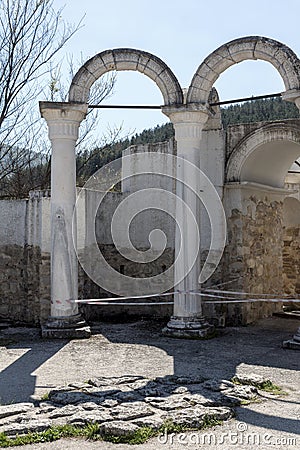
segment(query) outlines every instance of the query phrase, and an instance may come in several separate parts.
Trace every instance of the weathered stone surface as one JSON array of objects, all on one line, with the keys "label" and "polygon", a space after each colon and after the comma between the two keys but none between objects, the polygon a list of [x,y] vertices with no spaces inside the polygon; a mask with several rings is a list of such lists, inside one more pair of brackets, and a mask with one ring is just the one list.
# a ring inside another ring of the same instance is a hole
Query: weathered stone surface
[{"label": "weathered stone surface", "polygon": [[124,421],[136,419],[142,417],[153,415],[154,413],[153,409],[148,405],[143,402],[133,402],[131,403],[124,403],[115,407],[110,410],[111,414],[115,419],[120,420],[126,420]]},{"label": "weathered stone surface", "polygon": [[[234,380],[239,383],[247,385],[254,385],[258,386],[270,381],[264,377],[260,375],[254,374],[237,374],[234,376]],[[233,386],[237,387],[236,385]]]},{"label": "weathered stone surface", "polygon": [[141,376],[123,376],[119,377],[100,377],[94,378],[89,380],[88,383],[95,387],[106,386],[125,384],[133,383],[139,380],[146,380]]},{"label": "weathered stone surface", "polygon": [[155,430],[159,429],[164,423],[164,421],[160,416],[159,414],[153,414],[155,415],[143,417],[133,420],[132,423],[140,427],[149,427]]},{"label": "weathered stone surface", "polygon": [[93,423],[102,423],[111,420],[113,420],[113,416],[110,414],[108,410],[104,409],[98,409],[96,410],[79,412],[71,416],[68,416],[66,422],[70,424],[77,425],[82,425],[90,422]]},{"label": "weathered stone surface", "polygon": [[15,403],[17,404],[6,405],[0,406],[0,419],[3,418],[27,412],[29,410],[30,410],[35,406],[31,403]]},{"label": "weathered stone surface", "polygon": [[[0,432],[4,432],[9,436],[13,436],[31,431],[41,431],[53,425],[71,424],[82,427],[88,423],[99,423],[101,432],[115,436],[134,433],[140,427],[148,426],[156,430],[160,428],[166,420],[170,420],[175,424],[193,428],[200,428],[205,420],[211,418],[226,420],[232,416],[232,406],[239,405],[242,399],[252,400],[258,389],[250,384],[235,384],[230,381],[213,379],[197,384],[189,384],[201,378],[167,377],[151,380],[141,377],[137,380],[133,378],[120,383],[120,379],[105,379],[104,384],[96,387],[91,385],[88,389],[86,384],[75,383],[68,387],[59,387],[50,392],[50,401],[42,402],[36,407],[30,403],[22,403],[14,405],[1,406],[2,414],[0,421]],[[94,397],[85,392],[103,389],[107,392],[113,392],[120,386],[126,388],[125,392],[118,392],[118,395],[124,394],[138,395],[141,401],[117,401],[114,394],[107,394],[107,398]],[[129,386],[133,386],[138,382],[142,386],[150,385],[152,390],[157,390],[160,395],[142,397],[140,393],[144,389],[130,390]],[[242,383],[261,383],[266,380],[255,375],[239,375],[238,380]]]},{"label": "weathered stone surface", "polygon": [[172,396],[164,397],[165,398],[159,397],[146,397],[145,400],[148,403],[152,406],[159,409],[168,411],[169,410],[173,410],[181,408],[187,408],[192,405],[190,405],[182,396],[178,395],[170,395]]},{"label": "weathered stone surface", "polygon": [[[94,402],[83,402],[85,403],[80,403],[80,408],[81,406],[84,410],[89,411],[94,410],[98,408],[99,404],[98,404]],[[103,406],[103,403],[105,402],[101,402],[100,405]]]},{"label": "weathered stone surface", "polygon": [[227,390],[230,388],[234,388],[235,387],[234,383],[231,382],[226,380],[216,380],[212,379],[214,380],[208,380],[203,383],[203,387],[210,390],[217,392]]},{"label": "weathered stone surface", "polygon": [[233,396],[243,399],[245,399],[249,400],[254,397],[257,393],[257,388],[253,386],[235,386],[235,388],[231,390],[224,392],[227,392]]},{"label": "weathered stone surface", "polygon": [[[107,399],[105,400],[101,403],[101,405],[102,407],[111,408],[118,405],[120,403],[117,400],[113,399]],[[82,405],[85,409],[89,409],[86,406]]]},{"label": "weathered stone surface", "polygon": [[222,407],[196,407],[191,409],[184,409],[177,411],[172,411],[167,414],[163,418],[171,420],[174,424],[178,425],[185,426],[192,428],[199,428],[203,422],[204,418],[214,418],[220,420],[226,420],[232,416],[232,411],[230,408]]},{"label": "weathered stone surface", "polygon": [[39,407],[40,408],[36,408],[36,414],[41,414],[48,413],[52,411],[56,408],[51,402],[40,402]]},{"label": "weathered stone surface", "polygon": [[105,434],[113,435],[117,436],[128,435],[132,434],[138,430],[139,426],[132,423],[125,422],[121,421],[113,421],[111,422],[103,423],[100,427],[101,432]]},{"label": "weathered stone surface", "polygon": [[50,400],[55,403],[63,405],[73,404],[77,404],[79,403],[93,401],[99,403],[103,401],[104,401],[104,397],[100,397],[98,398],[83,392],[79,391],[50,391],[49,396]]},{"label": "weathered stone surface", "polygon": [[113,399],[118,402],[139,401],[143,399],[142,395],[138,392],[134,391],[128,391],[126,392],[120,392],[113,395]]},{"label": "weathered stone surface", "polygon": [[72,405],[66,405],[66,406],[59,408],[57,408],[48,414],[48,417],[51,419],[59,418],[60,417],[71,416],[75,414],[79,413],[84,409],[80,407]]},{"label": "weathered stone surface", "polygon": [[28,422],[22,423],[16,423],[4,426],[0,428],[0,432],[2,432],[11,437],[15,436],[18,434],[25,434],[29,432],[38,432],[43,431],[50,427],[51,425],[51,421],[47,419],[44,419],[40,420],[32,420]]}]

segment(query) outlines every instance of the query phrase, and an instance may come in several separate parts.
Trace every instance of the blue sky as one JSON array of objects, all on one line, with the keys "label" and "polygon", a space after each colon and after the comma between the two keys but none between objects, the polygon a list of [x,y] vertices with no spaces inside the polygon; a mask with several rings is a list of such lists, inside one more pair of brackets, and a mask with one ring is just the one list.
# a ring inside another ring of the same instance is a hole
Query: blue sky
[{"label": "blue sky", "polygon": [[[114,0],[110,2],[102,0],[54,0],[54,7],[59,8],[65,5],[62,15],[65,20],[76,23],[85,15],[82,27],[68,44],[64,51],[73,55],[74,60],[82,58],[86,60],[95,54],[110,48],[131,47],[149,51],[162,59],[176,75],[182,87],[188,87],[194,73],[204,58],[221,45],[235,38],[250,35],[260,35],[275,39],[289,46],[300,57],[300,0],[252,0],[248,2],[235,0],[218,0],[212,1],[190,0]],[[271,64],[258,61],[249,61],[235,65],[222,74],[215,85],[222,100],[283,91],[284,87],[280,76]],[[162,104],[162,99],[160,92],[154,83],[145,76],[135,72],[118,72],[115,93],[107,103],[118,104]],[[159,111],[142,111],[114,110],[102,112],[99,133],[111,126],[123,124],[124,132],[138,132],[169,120]]]}]

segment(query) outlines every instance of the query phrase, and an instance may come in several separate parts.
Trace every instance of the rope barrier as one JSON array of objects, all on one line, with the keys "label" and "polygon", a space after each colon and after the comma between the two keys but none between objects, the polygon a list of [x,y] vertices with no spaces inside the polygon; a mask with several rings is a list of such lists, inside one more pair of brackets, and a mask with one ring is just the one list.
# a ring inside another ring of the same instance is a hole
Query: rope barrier
[{"label": "rope barrier", "polygon": [[[169,305],[174,304],[174,301],[142,302],[133,302],[132,300],[137,300],[149,298],[169,296],[179,294],[188,294],[200,297],[210,297],[203,302],[210,303],[220,304],[237,303],[271,302],[273,303],[277,302],[294,303],[300,303],[300,299],[298,298],[286,297],[286,294],[280,294],[280,298],[275,298],[270,294],[257,294],[242,292],[227,291],[208,290],[200,292],[195,290],[183,291],[178,290],[166,293],[135,296],[114,297],[91,299],[77,299],[72,302],[79,303],[101,305],[109,305],[113,304],[116,305],[129,306],[164,305]],[[244,295],[257,295],[266,296],[269,298],[252,298],[240,299],[235,297],[231,297],[227,295],[216,295],[216,292],[221,294]],[[209,291],[213,291],[215,294],[207,292]],[[127,302],[123,300],[130,300]]]}]

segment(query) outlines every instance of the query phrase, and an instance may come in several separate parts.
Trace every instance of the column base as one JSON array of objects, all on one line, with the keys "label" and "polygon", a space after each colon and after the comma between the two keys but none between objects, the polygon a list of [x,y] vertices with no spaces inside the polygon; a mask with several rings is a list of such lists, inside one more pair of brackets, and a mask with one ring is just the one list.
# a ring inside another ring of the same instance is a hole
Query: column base
[{"label": "column base", "polygon": [[187,339],[207,339],[211,338],[215,336],[215,330],[214,326],[208,323],[204,317],[176,317],[172,316],[166,327],[162,331],[162,335],[169,337]]},{"label": "column base", "polygon": [[296,333],[291,340],[284,341],[282,345],[283,348],[291,349],[300,350],[300,327],[299,327]]},{"label": "column base", "polygon": [[71,316],[53,317],[49,317],[45,325],[42,326],[41,334],[43,338],[54,339],[77,339],[88,338],[91,336],[91,332],[90,328],[80,314]]}]

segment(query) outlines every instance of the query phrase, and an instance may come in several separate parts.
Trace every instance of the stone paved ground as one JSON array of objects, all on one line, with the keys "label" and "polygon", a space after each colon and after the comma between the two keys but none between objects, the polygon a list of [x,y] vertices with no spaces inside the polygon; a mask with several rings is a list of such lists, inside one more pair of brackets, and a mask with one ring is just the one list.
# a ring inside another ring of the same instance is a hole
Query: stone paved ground
[{"label": "stone paved ground", "polygon": [[[78,440],[63,440],[49,444],[41,444],[22,447],[26,450],[84,449],[163,449],[204,448],[209,449],[300,448],[299,426],[300,412],[299,391],[300,385],[299,368],[300,352],[281,349],[281,341],[289,338],[300,322],[278,318],[261,320],[256,326],[223,330],[217,338],[207,341],[187,341],[170,339],[160,335],[161,324],[153,322],[140,322],[125,324],[102,324],[93,329],[95,333],[90,340],[74,341],[40,341],[36,330],[28,329],[15,329],[3,331],[0,338],[1,398],[1,403],[26,402],[31,401],[52,390],[57,386],[83,382],[101,377],[121,377],[128,374],[151,379],[158,377],[168,380],[167,376],[173,374],[177,377],[193,377],[199,381],[203,379],[231,379],[236,373],[240,375],[255,374],[270,379],[290,394],[284,397],[272,397],[262,402],[236,408],[237,417],[227,421],[222,425],[206,432],[207,436],[202,432],[188,433],[184,436],[169,436],[166,444],[163,437],[153,439],[139,447],[122,444],[116,445],[105,442],[94,442]],[[208,401],[212,401],[216,392],[207,389],[204,394]],[[167,396],[168,402],[173,401],[175,397]],[[183,408],[187,404],[178,404],[178,408]],[[117,411],[121,416],[124,411]]]}]

